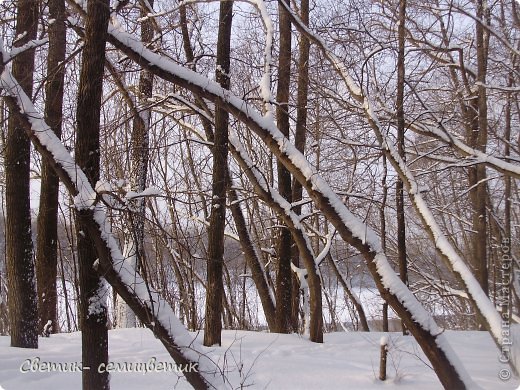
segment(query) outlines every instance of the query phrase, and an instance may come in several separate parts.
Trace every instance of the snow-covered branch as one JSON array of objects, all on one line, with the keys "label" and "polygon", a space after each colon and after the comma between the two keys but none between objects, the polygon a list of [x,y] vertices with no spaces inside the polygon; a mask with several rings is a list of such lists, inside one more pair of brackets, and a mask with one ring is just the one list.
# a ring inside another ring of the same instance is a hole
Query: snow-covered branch
[{"label": "snow-covered branch", "polygon": [[407,124],[410,129],[420,134],[431,136],[446,143],[465,156],[471,159],[473,164],[484,164],[497,171],[515,178],[520,178],[520,165],[510,163],[501,158],[494,156],[471,147],[458,138],[450,134],[439,125],[429,124],[419,121],[414,121]]},{"label": "snow-covered branch", "polygon": [[36,40],[32,40],[21,46],[15,47],[14,47],[9,51],[11,52],[4,52],[3,57],[4,64],[6,64],[16,57],[18,55],[28,50],[34,49],[38,47],[42,46],[48,43],[48,38],[43,38],[45,39]]}]

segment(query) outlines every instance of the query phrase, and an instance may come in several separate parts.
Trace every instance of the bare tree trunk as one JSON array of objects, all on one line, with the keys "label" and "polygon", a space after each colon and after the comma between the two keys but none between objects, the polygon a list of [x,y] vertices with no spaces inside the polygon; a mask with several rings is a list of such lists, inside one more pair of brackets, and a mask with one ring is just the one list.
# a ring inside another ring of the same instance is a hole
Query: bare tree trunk
[{"label": "bare tree trunk", "polygon": [[[204,337],[204,345],[209,346],[217,344],[221,346],[222,312],[222,307],[224,295],[223,279],[224,231],[225,225],[227,181],[228,131],[229,113],[217,103],[215,111],[215,129],[213,149],[213,166],[212,205],[210,217],[210,226],[208,232],[208,254],[207,277],[206,306]],[[217,62],[216,81],[225,89],[230,89],[229,73],[230,69],[230,49],[233,1],[222,1],[220,5],[220,12],[217,51]]]},{"label": "bare tree trunk", "polygon": [[[30,141],[16,112],[11,112],[8,124],[5,155],[6,195],[6,256],[8,279],[8,302],[10,322],[11,346],[15,347],[32,348],[38,348],[38,321],[37,296],[34,273],[33,250],[31,228],[30,189]],[[15,41],[14,46],[19,47],[36,38],[38,19],[39,2],[35,0],[19,0],[18,4],[16,24],[16,36],[20,38]],[[18,54],[13,60],[12,69],[13,76],[18,79],[25,93],[30,97],[33,89],[34,55],[35,50],[31,49]]]},{"label": "bare tree trunk", "polygon": [[[510,249],[512,242],[511,211],[512,183],[511,176],[504,175],[504,231],[502,241],[502,243],[507,243]],[[510,145],[511,139],[512,115],[511,109],[513,96],[508,93],[505,110],[505,130],[504,139],[505,143],[504,148],[504,155],[507,159],[511,153],[511,149]],[[516,269],[516,262],[512,261],[512,276],[509,287],[509,298],[505,305],[502,305],[501,310],[502,318],[511,318],[514,310],[515,293],[513,280],[515,280],[517,270]],[[513,76],[511,73],[509,83],[510,88],[513,84]],[[500,267],[502,265],[499,260]]]},{"label": "bare tree trunk", "polygon": [[[310,43],[307,37],[303,33],[300,37],[300,53],[298,63],[298,75],[297,106],[295,134],[295,146],[300,152],[304,153],[306,141],[307,123],[307,107],[309,83],[309,57]],[[298,279],[293,276],[292,283],[292,294],[293,298],[292,303],[292,324],[298,324],[299,314],[299,292]],[[292,191],[291,200],[296,203],[302,199],[303,192],[301,184],[294,180],[292,186]],[[301,17],[303,22],[308,26],[309,18],[309,0],[301,0]],[[298,267],[300,266],[298,248],[294,245],[292,248],[292,263]],[[296,204],[292,210],[297,214],[301,214],[301,205]],[[314,310],[320,310],[315,314],[321,316],[321,303],[319,308],[315,306]],[[321,295],[321,291],[315,291],[315,296]],[[313,329],[309,331],[313,334]]]},{"label": "bare tree trunk", "polygon": [[[380,235],[382,248],[385,253],[387,252],[387,247],[386,243],[387,239],[386,226],[386,208],[388,193],[387,177],[388,169],[386,156],[383,153],[382,157],[383,169],[383,173],[381,181],[382,189],[383,193],[382,198],[382,202],[380,212],[380,227],[381,231]],[[382,328],[383,332],[388,332],[389,325],[388,320],[388,302],[384,301],[382,309]]]},{"label": "bare tree trunk", "polygon": [[[77,131],[75,149],[76,162],[83,170],[92,186],[100,179],[100,115],[103,83],[107,29],[110,13],[109,0],[88,0],[84,42],[77,108]],[[98,372],[97,367],[108,362],[108,342],[106,294],[104,282],[94,268],[94,263],[98,257],[93,240],[88,231],[88,221],[93,218],[93,211],[89,208],[77,208],[76,213],[77,245],[80,281],[80,301],[82,341],[82,365],[92,369],[82,371],[82,382],[84,390],[110,389],[109,374],[106,372]]]},{"label": "bare tree trunk", "polygon": [[[58,201],[59,179],[47,160],[42,160],[39,212],[37,222],[37,240],[36,263],[39,306],[39,330],[41,334],[48,321],[51,321],[52,326],[51,333],[59,333],[59,327],[57,315],[57,294],[56,290],[57,276],[58,210]],[[57,136],[61,137],[62,114],[65,68],[63,63],[65,59],[66,49],[65,0],[49,0],[49,17],[55,20],[49,27],[49,46],[47,62],[47,75],[45,109],[45,120]]]},{"label": "bare tree trunk", "polygon": [[[487,212],[486,207],[487,191],[485,165],[480,164],[469,168],[470,201],[472,206],[472,229],[475,233],[472,239],[472,251],[471,256],[474,273],[483,290],[487,295],[489,289],[488,284],[487,221]],[[474,100],[472,106],[475,116],[469,140],[472,147],[485,152],[487,141],[487,94],[485,84],[486,80],[489,34],[480,22],[476,22],[477,64],[477,95]],[[477,18],[484,22],[488,11],[484,0],[479,0],[477,4]],[[477,324],[480,330],[485,330],[484,321],[481,315],[477,313]]]},{"label": "bare tree trunk", "polygon": [[[281,227],[277,250],[277,262],[276,297],[276,331],[280,333],[288,333],[294,328],[298,329],[297,324],[291,324],[292,308],[292,281],[291,258],[291,249],[292,241],[290,231],[285,227]],[[280,45],[278,69],[277,101],[276,114],[278,128],[288,139],[290,130],[288,107],[289,108],[290,77],[291,67],[291,23],[288,13],[283,6],[279,6]],[[288,170],[278,161],[277,169],[278,175],[278,186],[280,194],[289,202],[291,202],[292,191],[291,176]],[[285,3],[289,6],[289,1]]]},{"label": "bare tree trunk", "polygon": [[[400,157],[405,161],[405,139],[404,135],[405,131],[404,100],[405,74],[405,38],[406,6],[406,0],[400,0],[399,5],[398,45],[398,50],[397,73],[398,78],[397,83],[397,99],[396,103],[397,109],[397,148]],[[396,202],[397,224],[397,243],[399,271],[400,277],[404,284],[408,285],[408,273],[406,245],[406,231],[404,201],[404,185],[402,180],[398,177],[396,183]],[[404,336],[408,333],[403,321],[402,324],[402,329]]]}]

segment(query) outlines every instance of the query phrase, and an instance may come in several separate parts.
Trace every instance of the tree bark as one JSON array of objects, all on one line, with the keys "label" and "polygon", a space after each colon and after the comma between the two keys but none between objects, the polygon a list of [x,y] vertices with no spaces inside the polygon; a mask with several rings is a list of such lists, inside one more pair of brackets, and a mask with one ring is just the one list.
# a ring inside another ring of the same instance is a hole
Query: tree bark
[{"label": "tree bark", "polygon": [[[31,226],[30,191],[30,141],[23,129],[20,117],[16,111],[11,111],[9,118],[5,154],[6,198],[6,256],[8,280],[8,299],[11,339],[11,347],[38,348],[38,314]],[[16,23],[16,37],[22,37],[15,41],[14,46],[19,47],[36,38],[38,19],[39,2],[34,0],[19,0],[18,5]],[[25,93],[32,97],[35,49],[31,49],[18,54],[13,60],[12,69],[13,76],[18,79]]]},{"label": "tree bark", "polygon": [[[56,290],[57,276],[58,209],[58,201],[59,179],[47,160],[42,160],[39,212],[37,222],[37,241],[36,262],[39,308],[39,330],[41,334],[49,320],[52,324],[51,333],[59,333],[59,326],[57,314],[57,294]],[[45,109],[45,121],[59,138],[61,137],[62,115],[65,67],[63,63],[65,59],[66,49],[65,0],[49,0],[49,17],[55,20],[49,27],[49,46],[47,62],[47,75]]]},{"label": "tree bark", "polygon": [[[292,285],[291,252],[292,241],[290,232],[288,228],[284,227],[282,222],[277,250],[277,254],[276,305],[276,332],[283,333],[289,333],[291,330],[298,329],[297,324],[292,324]],[[280,131],[288,138],[290,130],[288,105],[290,88],[291,56],[291,23],[288,13],[283,6],[279,6],[280,46],[278,68],[277,102],[276,113],[277,124]],[[289,202],[291,202],[292,192],[291,174],[280,162],[277,163],[278,186],[280,194]],[[285,3],[289,6],[289,1]]]},{"label": "tree bark", "polygon": [[[258,291],[268,326],[271,331],[274,331],[276,326],[276,312],[275,303],[271,297],[269,286],[260,259],[256,250],[246,223],[246,219],[238,201],[239,199],[237,192],[234,188],[230,177],[228,177],[228,192],[230,208],[240,241],[241,246],[247,263],[251,270],[252,278]],[[186,5],[181,5],[179,9],[181,22],[181,28],[183,39],[183,45],[188,65],[191,69],[195,70],[195,60],[189,37],[187,25]],[[211,121],[204,115],[199,115],[208,141],[213,142],[214,138]],[[196,107],[201,110],[207,113],[207,107],[203,100],[195,94]],[[229,168],[226,173],[229,175]]]},{"label": "tree bark", "polygon": [[[209,346],[217,344],[221,346],[222,314],[222,308],[224,292],[223,279],[224,234],[226,207],[228,141],[228,129],[229,115],[227,111],[217,103],[215,110],[215,128],[213,150],[213,164],[212,205],[210,217],[210,226],[208,232],[208,254],[207,277],[206,306],[204,336],[204,345]],[[230,89],[230,51],[233,1],[222,1],[220,5],[219,27],[217,47],[217,62],[216,81],[225,89]]]},{"label": "tree bark", "polygon": [[[405,161],[405,136],[404,94],[405,80],[405,40],[406,4],[406,0],[400,0],[399,5],[398,45],[397,77],[397,97],[396,101],[397,111],[397,149],[400,157]],[[408,286],[408,271],[406,245],[406,231],[404,201],[404,182],[398,177],[396,183],[396,203],[397,225],[397,247],[400,279]],[[403,322],[402,329],[404,336],[408,332]]]},{"label": "tree bark", "polygon": [[[82,61],[77,108],[77,130],[75,148],[76,163],[85,173],[91,185],[95,186],[100,177],[100,115],[103,83],[107,30],[110,13],[109,0],[88,0]],[[94,263],[98,257],[93,239],[89,233],[89,222],[93,217],[93,209],[84,208],[76,210],[77,248],[79,266],[80,296],[80,316],[82,336],[82,365],[91,369],[82,371],[82,384],[84,390],[110,389],[109,374],[106,372],[98,372],[97,368],[102,364],[108,364],[108,350],[107,309],[104,282],[94,268]]]},{"label": "tree bark", "polygon": [[[489,293],[488,279],[487,224],[487,212],[486,208],[487,190],[485,165],[479,164],[469,168],[470,202],[472,206],[472,229],[475,233],[472,238],[471,255],[473,270],[478,281],[485,293]],[[469,136],[469,145],[485,153],[487,142],[487,93],[485,85],[486,81],[489,34],[480,21],[476,21],[477,62],[477,94],[474,98],[472,106],[474,117],[473,121],[472,132]],[[486,19],[487,8],[484,0],[479,0],[477,4],[477,16],[483,23]],[[477,312],[477,325],[480,330],[485,330],[484,320],[481,315]]]},{"label": "tree bark", "polygon": [[[310,41],[304,34],[300,34],[300,50],[298,62],[298,77],[295,134],[295,146],[300,152],[304,153],[306,141],[307,125],[307,108],[309,84],[309,63]],[[293,277],[292,282],[293,283],[292,290],[293,299],[292,304],[292,323],[297,325],[299,316],[299,290],[297,277]],[[291,198],[293,202],[298,203],[302,198],[303,192],[303,188],[300,183],[294,180],[292,184],[292,193]],[[308,25],[309,19],[309,0],[301,0],[301,16],[302,22]],[[293,245],[292,250],[292,260],[293,264],[299,267],[299,257],[297,248]],[[297,214],[301,214],[301,205],[297,204],[292,209]],[[315,292],[316,296],[322,292]]]}]

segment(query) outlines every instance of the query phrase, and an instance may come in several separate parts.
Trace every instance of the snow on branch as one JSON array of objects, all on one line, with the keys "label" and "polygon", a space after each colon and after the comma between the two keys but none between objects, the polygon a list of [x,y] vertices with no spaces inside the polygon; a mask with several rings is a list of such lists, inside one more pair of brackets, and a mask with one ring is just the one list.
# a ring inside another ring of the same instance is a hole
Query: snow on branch
[{"label": "snow on branch", "polygon": [[336,233],[336,229],[334,229],[326,235],[326,242],[324,248],[316,258],[316,264],[319,266],[325,259],[330,252],[333,239]]},{"label": "snow on branch", "polygon": [[438,124],[436,125],[429,125],[423,122],[409,123],[409,128],[415,132],[425,135],[431,136],[446,143],[451,146],[463,155],[474,159],[473,163],[482,163],[504,174],[516,178],[520,178],[520,165],[509,163],[502,157],[497,157],[471,147],[458,138],[450,134]]},{"label": "snow on branch", "polygon": [[[273,41],[275,30],[271,16],[269,14],[264,0],[242,0],[242,2],[250,4],[255,7],[259,14],[265,30],[264,68],[264,72],[259,84],[260,91],[260,95],[263,101],[266,116],[272,116],[273,112],[272,105],[273,99],[271,91],[271,77]],[[218,1],[220,0],[184,0],[180,2],[180,6],[182,6],[193,3]]]},{"label": "snow on branch", "polygon": [[266,33],[266,38],[264,58],[264,72],[260,84],[260,88],[261,96],[264,102],[265,111],[265,115],[273,116],[271,104],[273,100],[271,92],[271,77],[272,57],[272,53],[274,30],[274,26],[271,18],[267,11],[267,9],[264,0],[249,0],[248,2],[254,5],[260,14]]},{"label": "snow on branch", "polygon": [[16,57],[18,55],[28,50],[34,49],[44,45],[48,43],[48,38],[43,38],[45,39],[36,40],[32,40],[28,42],[21,46],[15,47],[13,47],[9,53],[4,52],[3,54],[3,58],[4,64],[6,64]]}]

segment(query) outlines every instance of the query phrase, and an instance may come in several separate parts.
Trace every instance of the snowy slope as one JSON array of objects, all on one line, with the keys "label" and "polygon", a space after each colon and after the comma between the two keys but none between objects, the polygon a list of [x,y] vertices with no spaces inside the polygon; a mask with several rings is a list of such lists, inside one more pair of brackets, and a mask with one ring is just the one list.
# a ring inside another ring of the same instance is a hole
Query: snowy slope
[{"label": "snowy slope", "polygon": [[[214,349],[211,358],[219,361],[219,365],[227,370],[230,383],[229,388],[240,388],[241,384],[250,389],[406,389],[434,390],[441,387],[432,370],[423,362],[424,358],[418,346],[411,337],[404,337],[397,333],[390,333],[390,355],[388,361],[388,381],[383,383],[376,379],[378,371],[380,333],[339,333],[325,334],[325,344],[313,344],[296,335],[283,335],[238,331],[225,331],[223,335],[223,347]],[[7,390],[52,390],[81,388],[81,374],[77,372],[31,372],[31,368],[25,359],[40,358],[40,368],[45,368],[41,363],[52,362],[77,363],[81,362],[81,338],[80,333],[54,335],[40,340],[40,350],[27,350],[9,347],[9,337],[0,337],[0,387]],[[514,379],[502,382],[498,377],[499,371],[508,367],[499,362],[497,350],[487,332],[447,332],[448,339],[463,361],[474,380],[485,389],[518,389],[520,381]],[[147,329],[125,329],[110,331],[110,361],[116,363],[153,363],[150,367],[157,367],[160,362],[171,362],[160,342]],[[139,372],[112,372],[111,386],[113,390],[162,389],[185,389],[190,387],[172,372],[153,372],[143,373],[141,367]],[[29,372],[21,373],[20,368]],[[136,368],[127,366],[127,370]]]}]

